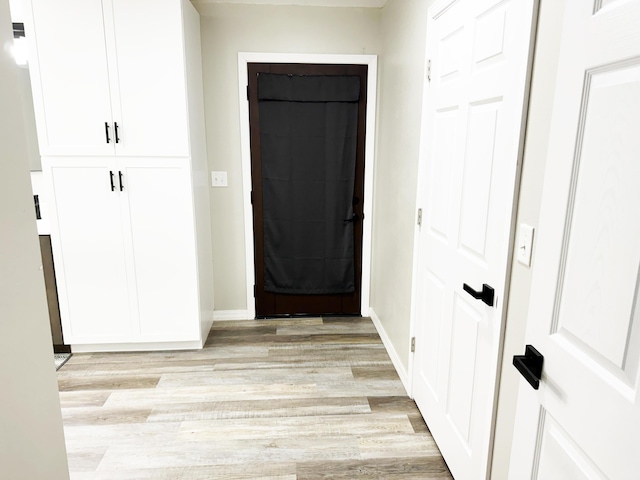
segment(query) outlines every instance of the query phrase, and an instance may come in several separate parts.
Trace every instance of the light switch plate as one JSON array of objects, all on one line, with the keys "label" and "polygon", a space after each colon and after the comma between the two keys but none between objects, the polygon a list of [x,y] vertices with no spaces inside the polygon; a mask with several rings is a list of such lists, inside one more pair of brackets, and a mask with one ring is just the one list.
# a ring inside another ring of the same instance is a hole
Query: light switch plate
[{"label": "light switch plate", "polygon": [[211,174],[211,181],[212,187],[228,187],[227,172],[225,171],[212,171]]},{"label": "light switch plate", "polygon": [[518,262],[528,267],[531,265],[532,249],[534,232],[534,228],[524,223],[520,225],[517,246],[516,244]]}]

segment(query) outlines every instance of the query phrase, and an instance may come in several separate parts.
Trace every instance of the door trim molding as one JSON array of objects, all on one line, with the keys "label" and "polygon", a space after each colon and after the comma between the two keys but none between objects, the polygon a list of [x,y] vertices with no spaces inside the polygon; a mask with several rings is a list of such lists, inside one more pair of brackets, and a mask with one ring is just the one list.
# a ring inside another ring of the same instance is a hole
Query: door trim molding
[{"label": "door trim molding", "polygon": [[245,52],[238,52],[238,86],[240,114],[240,126],[244,222],[246,275],[246,298],[248,318],[255,318],[255,301],[253,292],[255,280],[254,264],[253,217],[251,201],[251,161],[249,115],[249,108],[246,96],[246,87],[248,82],[247,63],[296,63],[319,64],[355,64],[368,66],[367,110],[366,121],[364,197],[363,242],[362,251],[361,314],[366,315],[369,311],[371,266],[373,179],[375,151],[375,125],[377,101],[377,55],[312,54],[263,53]]}]

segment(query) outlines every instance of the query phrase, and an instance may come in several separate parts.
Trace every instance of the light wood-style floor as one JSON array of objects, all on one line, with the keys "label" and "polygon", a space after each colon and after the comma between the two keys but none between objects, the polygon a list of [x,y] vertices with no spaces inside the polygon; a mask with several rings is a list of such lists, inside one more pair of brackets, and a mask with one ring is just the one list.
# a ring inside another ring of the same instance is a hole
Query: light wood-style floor
[{"label": "light wood-style floor", "polygon": [[202,351],[96,354],[76,354],[57,372],[72,480],[184,479],[231,480],[265,479],[280,480],[359,479],[452,479],[414,403],[407,396],[370,318],[315,318],[299,319],[217,322]]}]

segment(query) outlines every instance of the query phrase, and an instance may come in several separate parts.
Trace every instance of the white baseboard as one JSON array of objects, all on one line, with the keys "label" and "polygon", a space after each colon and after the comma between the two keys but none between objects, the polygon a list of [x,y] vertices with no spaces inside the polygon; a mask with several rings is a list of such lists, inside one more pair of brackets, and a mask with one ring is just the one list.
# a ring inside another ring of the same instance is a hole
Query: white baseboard
[{"label": "white baseboard", "polygon": [[387,334],[379,318],[371,307],[370,309],[369,314],[374,324],[392,362],[403,384],[408,396],[411,396],[411,391],[410,387],[411,385],[410,378],[407,371],[401,361],[399,356]]},{"label": "white baseboard", "polygon": [[249,314],[247,310],[219,310],[213,312],[213,321],[221,321],[244,320],[250,320]]},{"label": "white baseboard", "polygon": [[129,343],[116,343],[94,344],[71,344],[71,349],[72,353],[90,353],[123,352],[138,352],[157,351],[180,350],[200,350],[202,347],[202,343],[199,339],[198,341],[159,342]]}]

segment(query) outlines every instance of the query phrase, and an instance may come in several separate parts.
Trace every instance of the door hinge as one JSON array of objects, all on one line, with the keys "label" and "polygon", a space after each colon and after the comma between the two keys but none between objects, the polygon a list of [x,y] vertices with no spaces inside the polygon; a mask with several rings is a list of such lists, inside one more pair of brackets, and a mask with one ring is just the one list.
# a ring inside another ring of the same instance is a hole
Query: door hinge
[{"label": "door hinge", "polygon": [[253,295],[255,299],[256,296],[256,285],[254,285],[253,288]]},{"label": "door hinge", "polygon": [[248,84],[246,88],[247,99],[249,102],[250,96],[250,89]]},{"label": "door hinge", "polygon": [[421,226],[422,224],[422,210],[420,207],[418,210],[417,218],[417,222],[418,226]]},{"label": "door hinge", "polygon": [[430,81],[431,81],[431,75],[432,63],[430,58],[429,60],[427,60],[426,72],[427,80]]},{"label": "door hinge", "polygon": [[250,201],[253,206],[254,200],[253,191],[251,191],[250,194]]},{"label": "door hinge", "polygon": [[412,353],[415,352],[415,337],[412,337],[411,340],[411,351]]}]

